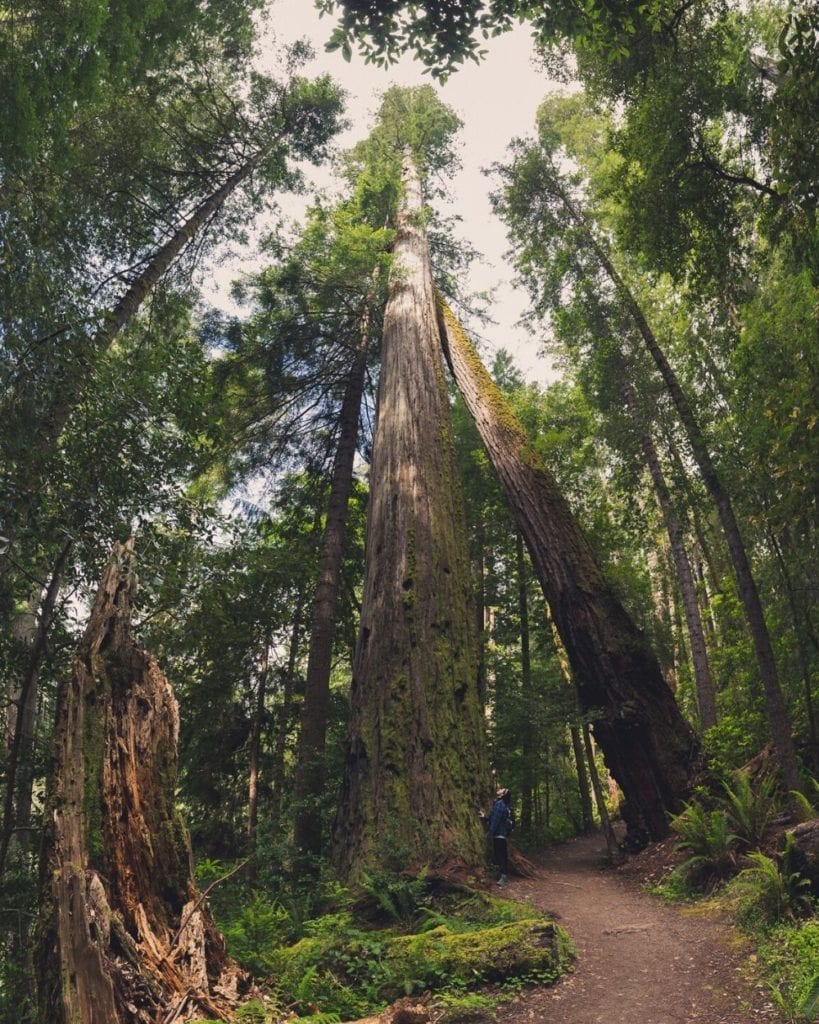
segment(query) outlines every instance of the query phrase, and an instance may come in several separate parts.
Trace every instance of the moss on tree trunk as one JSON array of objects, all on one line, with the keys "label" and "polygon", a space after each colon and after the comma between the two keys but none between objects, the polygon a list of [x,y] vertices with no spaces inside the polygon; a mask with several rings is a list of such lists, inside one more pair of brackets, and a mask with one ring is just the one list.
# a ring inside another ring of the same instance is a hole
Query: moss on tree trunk
[{"label": "moss on tree trunk", "polygon": [[130,548],[118,546],[101,582],[85,634],[74,659],[72,677],[61,685],[47,796],[46,828],[41,859],[41,913],[36,964],[39,1020],[44,1024],[148,1024],[177,1009],[176,1021],[204,1015],[228,1021],[237,993],[248,981],[227,955],[222,938],[193,883],[187,834],[175,808],[178,707],[159,665],[129,637],[134,578],[130,568]]},{"label": "moss on tree trunk", "polygon": [[534,450],[498,388],[493,383],[451,311],[440,302],[440,332],[453,373],[508,498],[571,665],[583,712],[592,717],[595,738],[603,751],[607,765],[624,792],[628,806],[627,819],[633,835],[644,830],[651,839],[668,835],[668,812],[678,810],[689,789],[698,743],[664,680],[657,659],[604,578],[590,545],[553,478]]},{"label": "moss on tree trunk", "polygon": [[352,710],[341,807],[334,832],[335,861],[342,874],[352,879],[367,867],[399,868],[461,861],[470,866],[482,863],[485,851],[477,811],[485,795],[487,779],[482,722],[477,689],[478,651],[462,499],[458,483],[443,362],[437,332],[435,305],[417,171],[408,156],[385,320],[377,418],[371,466],[364,593],[351,696]]}]

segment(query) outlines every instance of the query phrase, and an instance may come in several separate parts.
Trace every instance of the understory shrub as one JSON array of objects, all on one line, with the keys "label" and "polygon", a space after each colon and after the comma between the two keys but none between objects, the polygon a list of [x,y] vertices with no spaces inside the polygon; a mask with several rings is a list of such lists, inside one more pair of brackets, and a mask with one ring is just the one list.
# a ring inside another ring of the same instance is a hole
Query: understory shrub
[{"label": "understory shrub", "polygon": [[[388,928],[377,930],[359,924],[349,911],[328,915],[306,924],[304,937],[294,944],[271,947],[262,954],[263,976],[276,986],[276,1003],[295,1014],[337,1014],[344,1020],[375,1013],[397,998],[419,992],[448,994],[450,1019],[454,1019],[454,1005],[478,986],[517,977],[529,982],[551,983],[565,971],[574,953],[565,933],[550,921],[519,904],[477,893],[470,895],[442,895],[415,913],[416,930],[408,934],[405,913]],[[463,1002],[464,1008],[477,1017],[481,999]]]},{"label": "understory shrub", "polygon": [[[702,792],[698,798],[689,802],[681,813],[670,820],[671,829],[681,837],[673,850],[690,854],[676,870],[684,885],[707,892],[737,873],[737,850],[759,851],[778,809],[780,796],[775,779],[771,776],[763,776],[754,783],[745,772],[733,772],[731,781],[723,781],[719,796]],[[753,863],[752,872],[764,873],[767,865],[750,854]],[[775,881],[772,875],[768,887]],[[668,889],[668,879],[663,888]]]},{"label": "understory shrub", "polygon": [[782,924],[767,931],[760,941],[758,952],[763,978],[768,982],[775,1000],[791,1021],[819,1021],[819,919],[814,918],[796,925]]},{"label": "understory shrub", "polygon": [[723,782],[724,797],[720,801],[724,808],[732,831],[735,837],[751,849],[756,849],[761,845],[778,807],[779,797],[775,778],[769,775],[761,777],[754,786],[749,776],[742,772],[734,772],[733,783]]},{"label": "understory shrub", "polygon": [[726,813],[721,810],[706,810],[698,801],[692,801],[670,823],[672,830],[681,837],[673,850],[689,853],[687,859],[674,870],[694,887],[710,890],[715,884],[728,878],[735,871],[736,863],[733,849],[734,835],[730,832]]},{"label": "understory shrub", "polygon": [[785,849],[781,859],[777,860],[757,851],[749,854],[752,865],[742,870],[731,886],[731,890],[738,898],[738,914],[740,922],[746,928],[764,926],[810,914],[814,907],[809,891],[809,881],[792,869],[791,856],[794,841],[787,835]]},{"label": "understory shrub", "polygon": [[408,877],[381,871],[363,872],[360,885],[363,894],[373,907],[377,908],[386,920],[399,925],[410,926],[415,922],[424,907],[427,893],[426,870],[424,869],[415,877]]}]

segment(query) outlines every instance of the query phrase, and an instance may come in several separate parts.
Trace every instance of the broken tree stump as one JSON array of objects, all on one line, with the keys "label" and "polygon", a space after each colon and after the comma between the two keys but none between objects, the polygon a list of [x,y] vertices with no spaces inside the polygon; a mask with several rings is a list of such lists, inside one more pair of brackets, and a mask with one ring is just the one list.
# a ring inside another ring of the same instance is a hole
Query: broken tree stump
[{"label": "broken tree stump", "polygon": [[177,771],[178,707],[168,682],[154,658],[141,649],[130,634],[135,578],[131,568],[132,544],[117,545],[101,581],[83,638],[74,657],[71,678],[60,684],[54,742],[49,769],[44,840],[41,858],[41,907],[36,962],[39,1021],[43,1024],[156,1024],[169,1019],[179,1023],[198,1016],[227,1022],[250,980],[230,958],[210,912],[194,885],[187,833],[174,805]]}]

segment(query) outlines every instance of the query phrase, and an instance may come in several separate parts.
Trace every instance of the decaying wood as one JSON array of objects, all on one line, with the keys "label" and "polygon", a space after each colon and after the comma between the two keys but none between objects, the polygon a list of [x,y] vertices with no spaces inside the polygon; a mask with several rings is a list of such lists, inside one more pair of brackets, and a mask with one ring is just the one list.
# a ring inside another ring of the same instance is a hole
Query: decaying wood
[{"label": "decaying wood", "polygon": [[101,581],[86,631],[74,659],[72,677],[61,685],[47,800],[47,828],[41,861],[42,913],[37,955],[38,1011],[41,1024],[156,1024],[202,1016],[227,1022],[249,980],[230,959],[206,904],[193,883],[187,835],[174,806],[177,765],[178,708],[168,683],[155,660],[129,636],[134,585],[130,545],[118,545]]}]

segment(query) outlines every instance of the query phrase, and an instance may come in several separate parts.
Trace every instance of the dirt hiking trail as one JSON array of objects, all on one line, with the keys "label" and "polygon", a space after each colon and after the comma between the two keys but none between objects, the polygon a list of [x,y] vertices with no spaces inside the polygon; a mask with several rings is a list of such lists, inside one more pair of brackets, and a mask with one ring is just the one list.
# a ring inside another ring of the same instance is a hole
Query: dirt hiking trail
[{"label": "dirt hiking trail", "polygon": [[513,879],[503,894],[549,912],[567,929],[579,951],[574,972],[554,987],[530,990],[497,1010],[497,1020],[503,1024],[685,1024],[778,1024],[783,1019],[761,990],[755,988],[742,972],[750,952],[738,943],[737,934],[715,917],[664,903],[641,889],[640,857],[633,859],[627,867],[615,870],[604,864],[605,845],[601,836],[578,838],[550,849],[536,861],[540,873],[533,879]]}]

